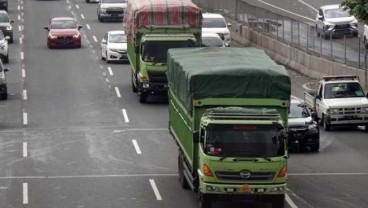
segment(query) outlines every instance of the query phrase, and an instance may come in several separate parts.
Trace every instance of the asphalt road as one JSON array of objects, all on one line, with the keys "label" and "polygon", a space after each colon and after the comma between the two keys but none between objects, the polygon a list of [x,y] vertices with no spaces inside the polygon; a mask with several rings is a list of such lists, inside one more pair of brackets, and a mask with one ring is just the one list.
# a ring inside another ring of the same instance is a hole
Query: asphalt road
[{"label": "asphalt road", "polygon": [[[137,96],[131,92],[129,63],[107,64],[101,60],[99,42],[106,31],[123,29],[120,22],[99,23],[97,19],[96,4],[88,4],[81,0],[16,0],[10,1],[9,14],[14,21],[15,41],[10,47],[10,64],[6,65],[10,70],[8,73],[9,99],[0,103],[1,123],[0,146],[0,208],[20,208],[24,207],[39,208],[121,208],[180,208],[197,207],[197,194],[180,189],[177,173],[177,147],[167,130],[167,103],[165,98],[154,98],[150,104],[139,104]],[[289,207],[330,207],[339,208],[368,206],[366,190],[367,182],[367,134],[361,130],[343,128],[330,132],[321,132],[321,151],[317,153],[292,153],[289,162]],[[48,49],[46,45],[46,32],[43,28],[51,18],[57,16],[72,16],[80,21],[83,40],[81,49]],[[302,98],[303,94],[302,84],[313,81],[290,70],[293,95]],[[214,208],[237,207],[270,207],[270,204],[216,203]]]}]

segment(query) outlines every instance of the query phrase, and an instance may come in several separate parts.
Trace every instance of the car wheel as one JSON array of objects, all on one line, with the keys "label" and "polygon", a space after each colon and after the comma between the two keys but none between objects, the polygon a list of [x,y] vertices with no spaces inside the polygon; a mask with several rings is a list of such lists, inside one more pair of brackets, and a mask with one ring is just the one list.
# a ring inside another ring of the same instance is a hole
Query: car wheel
[{"label": "car wheel", "polygon": [[106,59],[103,55],[102,48],[101,50],[101,60],[106,60]]},{"label": "car wheel", "polygon": [[4,57],[4,63],[9,63],[9,53],[8,55]]},{"label": "car wheel", "polygon": [[106,63],[110,63],[110,60],[108,59],[108,55],[106,51],[105,56]]},{"label": "car wheel", "polygon": [[13,43],[14,42],[13,37],[14,36],[10,36],[9,43]]},{"label": "car wheel", "polygon": [[3,100],[7,100],[8,98],[7,87],[5,84],[4,89],[4,94],[1,95],[1,99]]},{"label": "car wheel", "polygon": [[320,147],[320,144],[315,144],[317,145],[314,145],[310,147],[312,152],[318,152]]}]

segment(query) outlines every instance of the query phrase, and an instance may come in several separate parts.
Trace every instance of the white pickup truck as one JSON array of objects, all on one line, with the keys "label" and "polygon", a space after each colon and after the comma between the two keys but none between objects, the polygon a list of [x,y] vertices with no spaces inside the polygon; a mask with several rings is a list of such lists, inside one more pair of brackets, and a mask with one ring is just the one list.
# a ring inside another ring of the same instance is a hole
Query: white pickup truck
[{"label": "white pickup truck", "polygon": [[347,75],[343,76],[325,76],[320,82],[316,92],[304,92],[304,100],[306,104],[310,108],[316,113],[316,121],[319,121],[326,131],[329,131],[331,126],[357,126],[364,125],[367,132],[368,130],[368,93],[365,95],[357,76],[351,75]]}]

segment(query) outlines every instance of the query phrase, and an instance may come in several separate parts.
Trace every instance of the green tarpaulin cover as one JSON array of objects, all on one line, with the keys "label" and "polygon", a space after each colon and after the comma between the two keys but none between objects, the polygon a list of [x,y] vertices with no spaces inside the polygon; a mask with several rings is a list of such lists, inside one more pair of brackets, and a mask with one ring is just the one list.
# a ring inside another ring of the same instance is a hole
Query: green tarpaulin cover
[{"label": "green tarpaulin cover", "polygon": [[225,48],[207,47],[209,48],[179,49],[170,49],[168,52],[168,81],[170,89],[175,93],[189,112],[192,107],[193,100],[208,98],[269,98],[285,100],[289,100],[291,91],[291,83],[287,72],[283,65],[279,65],[275,62],[262,50],[254,48]]}]

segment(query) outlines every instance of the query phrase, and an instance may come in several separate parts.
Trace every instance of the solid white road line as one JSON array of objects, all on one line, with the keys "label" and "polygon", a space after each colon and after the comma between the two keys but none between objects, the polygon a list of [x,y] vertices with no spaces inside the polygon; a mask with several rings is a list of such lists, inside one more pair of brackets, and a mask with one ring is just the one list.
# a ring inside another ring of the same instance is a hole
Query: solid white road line
[{"label": "solid white road line", "polygon": [[132,142],[137,153],[138,154],[142,154],[142,153],[136,140],[132,140]]},{"label": "solid white road line", "polygon": [[287,202],[291,208],[298,208],[296,205],[291,199],[287,193],[285,196],[286,203]]},{"label": "solid white road line", "polygon": [[95,37],[97,36],[93,36],[94,41],[97,42],[98,42],[97,38]]},{"label": "solid white road line", "polygon": [[87,29],[89,29],[90,31],[91,28],[89,24],[86,24]]},{"label": "solid white road line", "polygon": [[129,123],[130,122],[127,114],[126,109],[122,109],[123,116],[126,123]]},{"label": "solid white road line", "polygon": [[154,180],[153,179],[149,179],[149,181],[154,192],[157,200],[162,200],[162,198],[156,185]]},{"label": "solid white road line", "polygon": [[25,78],[26,76],[26,74],[25,69],[22,69],[22,77]]},{"label": "solid white road line", "polygon": [[82,19],[85,19],[84,15],[82,14],[80,15]]},{"label": "solid white road line", "polygon": [[23,125],[28,125],[28,114],[25,112],[23,112]]},{"label": "solid white road line", "polygon": [[27,90],[23,90],[23,99],[26,100],[27,100]]},{"label": "solid white road line", "polygon": [[28,156],[27,143],[28,142],[23,142],[23,157],[27,157]]},{"label": "solid white road line", "polygon": [[284,9],[276,6],[272,4],[266,2],[262,0],[257,0],[260,2],[264,4],[272,7],[277,9],[291,14],[305,19],[310,21],[314,22],[315,20],[308,17],[303,16],[298,14]]},{"label": "solid white road line", "polygon": [[110,75],[113,76],[113,72],[111,68],[112,67],[107,67],[108,70]]},{"label": "solid white road line", "polygon": [[77,4],[75,5],[77,9],[79,9],[79,5]]},{"label": "solid white road line", "polygon": [[120,92],[118,87],[115,87],[115,90],[118,98],[122,97],[121,96]]},{"label": "solid white road line", "polygon": [[22,61],[24,58],[24,52],[22,52],[20,53],[21,59]]},{"label": "solid white road line", "polygon": [[28,183],[23,183],[23,204],[28,204]]}]

